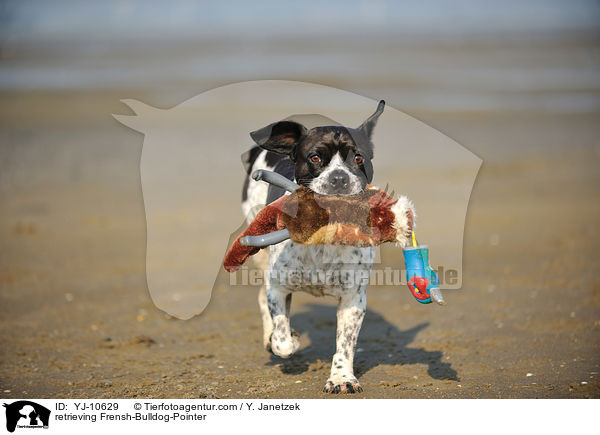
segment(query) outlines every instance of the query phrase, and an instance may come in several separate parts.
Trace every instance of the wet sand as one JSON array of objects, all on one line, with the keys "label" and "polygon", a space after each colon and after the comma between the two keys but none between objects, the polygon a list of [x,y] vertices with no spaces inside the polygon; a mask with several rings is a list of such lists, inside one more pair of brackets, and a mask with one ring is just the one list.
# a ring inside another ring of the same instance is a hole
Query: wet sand
[{"label": "wet sand", "polygon": [[[145,284],[145,222],[138,167],[143,137],[111,120],[109,113],[124,112],[115,94],[4,94],[0,103],[3,123],[0,165],[0,301],[0,396],[8,398],[38,397],[301,398],[331,397],[320,392],[327,378],[335,339],[335,301],[294,294],[291,323],[301,336],[301,351],[287,361],[263,351],[256,289],[227,286],[227,276],[220,274],[209,306],[202,315],[186,321],[174,319],[154,307]],[[359,338],[355,369],[365,392],[354,397],[377,398],[553,398],[600,397],[600,287],[598,249],[600,245],[599,147],[596,115],[412,113],[464,145],[484,160],[471,197],[464,239],[463,289],[446,292],[447,307],[422,306],[413,300],[406,288],[374,288],[369,291],[368,313]],[[205,247],[224,251],[226,240],[223,245]]]}]

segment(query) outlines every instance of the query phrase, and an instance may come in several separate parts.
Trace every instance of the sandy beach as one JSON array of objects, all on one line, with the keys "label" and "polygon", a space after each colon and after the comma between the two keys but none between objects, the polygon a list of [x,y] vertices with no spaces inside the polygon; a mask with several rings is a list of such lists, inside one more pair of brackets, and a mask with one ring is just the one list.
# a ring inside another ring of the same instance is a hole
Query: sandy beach
[{"label": "sandy beach", "polygon": [[[152,305],[145,282],[145,219],[137,169],[142,137],[115,123],[100,135],[93,134],[104,125],[56,124],[30,129],[15,119],[14,130],[3,131],[8,140],[3,146],[1,310],[3,346],[0,376],[4,397],[320,397],[334,343],[335,301],[295,294],[291,322],[302,337],[300,354],[285,362],[263,351],[256,290],[230,286],[222,273],[205,313],[187,322],[172,318]],[[404,288],[378,288],[369,293],[368,313],[359,339],[356,369],[365,390],[363,397],[598,397],[600,306],[597,251],[599,239],[598,146],[591,141],[598,128],[593,119],[568,119],[552,116],[531,117],[528,122],[482,115],[468,134],[511,140],[503,132],[521,135],[520,129],[542,131],[557,143],[568,130],[572,135],[567,145],[547,143],[548,152],[513,153],[494,149],[484,161],[473,191],[465,228],[463,289],[446,292],[447,307],[419,306]],[[49,112],[56,96],[30,96],[38,108],[46,105]],[[472,123],[471,114],[463,119],[434,118],[434,123]],[[80,99],[73,97],[62,106],[76,111]],[[109,98],[86,95],[85,105],[95,100],[100,105]],[[34,145],[37,137],[53,142],[46,148]],[[14,103],[5,97],[1,105],[5,114]],[[104,113],[115,109],[108,103]],[[206,248],[225,250],[223,245]]]}]

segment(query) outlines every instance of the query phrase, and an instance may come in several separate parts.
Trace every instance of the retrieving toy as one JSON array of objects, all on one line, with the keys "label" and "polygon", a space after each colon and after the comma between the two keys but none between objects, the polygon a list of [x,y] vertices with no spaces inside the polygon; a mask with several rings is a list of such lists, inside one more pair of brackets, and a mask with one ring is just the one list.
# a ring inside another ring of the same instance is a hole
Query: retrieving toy
[{"label": "retrieving toy", "polygon": [[432,299],[442,306],[446,304],[442,296],[439,286],[439,280],[436,273],[429,264],[429,249],[427,245],[418,245],[414,232],[411,233],[412,247],[403,249],[407,278],[407,286],[417,301],[424,304],[431,303]]},{"label": "retrieving toy", "polygon": [[[254,180],[262,180],[291,192],[268,205],[258,213],[254,220],[234,242],[225,256],[224,267],[228,272],[233,272],[243,265],[249,256],[254,255],[262,248],[290,239],[295,243],[309,245],[327,244],[338,245],[351,245],[360,247],[375,246],[385,242],[393,242],[403,247],[407,274],[408,287],[415,298],[422,303],[429,303],[433,300],[440,304],[445,304],[439,288],[439,279],[429,264],[427,246],[418,246],[412,229],[414,222],[414,210],[411,202],[404,196],[397,199],[378,189],[368,188],[359,194],[344,196],[320,195],[305,187],[301,186],[274,172],[259,170],[252,174]],[[412,236],[413,247],[405,247]]]}]

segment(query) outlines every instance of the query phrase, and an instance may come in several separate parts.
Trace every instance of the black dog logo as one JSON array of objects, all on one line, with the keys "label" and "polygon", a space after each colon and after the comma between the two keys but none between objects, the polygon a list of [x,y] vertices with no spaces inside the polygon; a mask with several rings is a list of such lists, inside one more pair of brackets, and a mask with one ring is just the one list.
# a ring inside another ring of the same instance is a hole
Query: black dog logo
[{"label": "black dog logo", "polygon": [[50,415],[51,411],[43,406],[31,401],[22,400],[8,404],[2,404],[6,409],[6,427],[9,432],[14,432],[17,425],[25,427],[39,427],[48,428]]}]

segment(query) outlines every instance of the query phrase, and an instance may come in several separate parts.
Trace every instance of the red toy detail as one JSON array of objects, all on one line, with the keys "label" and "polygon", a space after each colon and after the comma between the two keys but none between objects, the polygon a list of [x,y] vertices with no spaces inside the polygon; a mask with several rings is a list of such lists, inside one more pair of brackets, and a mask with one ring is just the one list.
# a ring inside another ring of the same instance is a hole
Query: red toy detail
[{"label": "red toy detail", "polygon": [[411,292],[415,298],[424,300],[430,298],[426,291],[429,282],[426,278],[420,277],[412,277],[407,284]]}]

